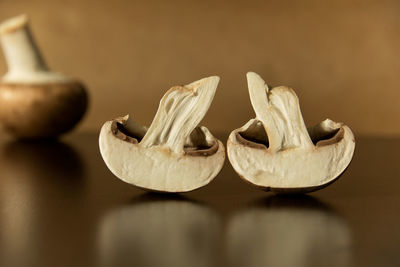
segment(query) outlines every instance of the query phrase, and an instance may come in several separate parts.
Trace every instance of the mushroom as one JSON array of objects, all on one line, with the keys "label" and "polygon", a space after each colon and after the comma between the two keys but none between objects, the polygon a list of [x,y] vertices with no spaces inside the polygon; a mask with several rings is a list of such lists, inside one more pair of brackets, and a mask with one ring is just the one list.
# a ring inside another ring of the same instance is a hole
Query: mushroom
[{"label": "mushroom", "polygon": [[8,71],[0,81],[0,122],[6,130],[17,138],[28,139],[55,137],[70,130],[79,122],[86,110],[88,98],[84,86],[78,81],[67,77],[61,74],[52,72],[48,69],[34,41],[28,25],[28,18],[25,14],[10,19],[0,24],[0,40],[8,67]]},{"label": "mushroom", "polygon": [[262,78],[254,72],[247,73],[248,86],[251,102],[257,117],[248,122],[242,127],[231,132],[227,146],[229,160],[237,173],[246,181],[265,190],[280,193],[305,193],[321,189],[331,183],[342,174],[351,161],[355,147],[354,135],[348,126],[327,119],[316,125],[307,129],[302,118],[298,99],[294,91],[290,88],[283,86],[276,87],[269,89]]},{"label": "mushroom", "polygon": [[99,138],[99,143],[101,154],[106,164],[114,175],[126,182],[148,190],[166,192],[184,192],[193,190],[208,184],[219,172],[223,165],[225,157],[225,150],[223,144],[211,134],[207,127],[197,126],[206,113],[212,101],[219,81],[219,77],[214,76],[199,80],[188,85],[172,87],[162,98],[157,112],[151,125],[148,129],[135,122],[127,116],[108,121],[102,126]]}]

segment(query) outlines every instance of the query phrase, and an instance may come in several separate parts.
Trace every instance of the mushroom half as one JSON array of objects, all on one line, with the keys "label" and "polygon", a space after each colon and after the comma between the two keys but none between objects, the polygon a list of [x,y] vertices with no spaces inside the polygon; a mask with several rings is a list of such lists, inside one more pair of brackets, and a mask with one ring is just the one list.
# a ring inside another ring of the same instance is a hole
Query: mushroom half
[{"label": "mushroom half", "polygon": [[220,78],[215,76],[202,79],[188,85],[172,87],[162,98],[157,112],[149,129],[140,125],[127,116],[109,121],[104,124],[100,132],[99,143],[101,154],[106,164],[114,175],[126,182],[148,190],[164,192],[185,192],[199,188],[209,183],[219,172],[223,165],[225,157],[225,150],[223,144],[211,134],[207,127],[197,126],[206,113],[213,99]]},{"label": "mushroom half", "polygon": [[242,127],[231,132],[227,143],[228,157],[235,171],[246,181],[263,189],[281,193],[306,193],[320,189],[328,185],[342,174],[352,159],[355,147],[354,135],[348,126],[327,119],[316,125],[307,129],[304,122],[300,109],[298,97],[292,89],[284,86],[269,88],[261,77],[254,72],[247,73],[248,86],[251,102],[257,117],[248,122]]}]

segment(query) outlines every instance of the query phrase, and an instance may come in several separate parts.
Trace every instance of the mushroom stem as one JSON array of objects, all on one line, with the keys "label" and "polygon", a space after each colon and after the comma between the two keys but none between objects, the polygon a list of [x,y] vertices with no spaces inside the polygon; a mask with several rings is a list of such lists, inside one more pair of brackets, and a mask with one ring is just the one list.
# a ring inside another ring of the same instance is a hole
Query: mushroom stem
[{"label": "mushroom stem", "polygon": [[51,73],[48,69],[30,31],[28,23],[29,21],[27,15],[20,15],[7,20],[0,24],[0,40],[8,67],[8,73],[2,78],[3,82],[42,82],[46,80],[61,79],[64,77],[60,75]]},{"label": "mushroom stem", "polygon": [[267,95],[269,91],[268,85],[265,82],[259,75],[253,72],[248,72],[247,77],[249,93],[251,102],[257,118],[262,122],[268,137],[269,147],[270,151],[278,151],[281,147],[282,141],[282,137],[279,133],[277,123],[271,115],[269,109],[270,107]]},{"label": "mushroom stem", "polygon": [[157,112],[153,121],[146,134],[140,143],[143,147],[159,146],[163,146],[167,148],[171,151],[180,154],[184,153],[184,145],[190,135],[205,115],[210,105],[215,94],[216,89],[219,82],[219,77],[214,76],[199,80],[188,85],[172,87],[162,98]]},{"label": "mushroom stem", "polygon": [[252,105],[256,115],[257,119],[261,121],[268,136],[269,146],[269,150],[273,152],[290,148],[299,148],[310,149],[314,146],[307,131],[300,109],[298,98],[292,89],[282,86],[274,88],[270,90],[263,79],[257,74],[250,71],[247,75],[249,92]]}]

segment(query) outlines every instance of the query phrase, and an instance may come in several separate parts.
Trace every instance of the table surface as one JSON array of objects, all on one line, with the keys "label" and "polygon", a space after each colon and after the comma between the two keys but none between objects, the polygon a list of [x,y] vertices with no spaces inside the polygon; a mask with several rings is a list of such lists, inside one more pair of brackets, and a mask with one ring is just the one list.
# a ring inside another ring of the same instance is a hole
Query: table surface
[{"label": "table surface", "polygon": [[[353,161],[345,173],[339,180],[323,190],[306,195],[286,197],[264,192],[245,183],[237,176],[227,161],[221,173],[207,186],[195,191],[183,194],[158,194],[145,192],[119,180],[107,169],[99,153],[96,133],[73,133],[57,142],[21,143],[4,138],[0,138],[0,266],[207,266],[400,266],[400,163],[398,159],[400,148],[400,139],[366,138],[359,137]],[[227,135],[220,135],[224,141]]]}]

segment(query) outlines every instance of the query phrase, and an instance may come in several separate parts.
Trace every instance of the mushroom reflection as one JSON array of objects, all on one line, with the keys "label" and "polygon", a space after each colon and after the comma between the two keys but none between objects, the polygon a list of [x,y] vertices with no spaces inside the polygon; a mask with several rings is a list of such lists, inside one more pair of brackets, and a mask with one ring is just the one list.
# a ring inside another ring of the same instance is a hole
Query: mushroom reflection
[{"label": "mushroom reflection", "polygon": [[316,266],[350,266],[350,254],[351,239],[349,230],[345,221],[326,205],[309,196],[273,196],[257,202],[232,217],[229,223],[227,237],[227,249],[230,266],[305,266],[309,267]]},{"label": "mushroom reflection", "polygon": [[1,148],[2,152],[0,156],[4,165],[3,170],[6,174],[12,176],[25,177],[31,180],[36,179],[51,179],[54,185],[58,183],[74,184],[83,182],[83,165],[80,156],[73,148],[66,144],[55,140],[42,140],[40,141],[15,141],[5,144]]},{"label": "mushroom reflection", "polygon": [[[53,252],[55,239],[62,240],[67,233],[64,229],[74,230],[77,224],[73,223],[75,216],[79,216],[79,204],[81,200],[84,171],[83,165],[80,157],[71,147],[66,144],[55,141],[27,142],[14,142],[0,144],[0,206],[1,210],[0,217],[0,266],[28,266],[37,260],[51,262],[55,257],[48,255],[41,255],[53,248]],[[65,245],[64,249],[68,251],[69,247]]]},{"label": "mushroom reflection", "polygon": [[148,193],[138,198],[129,205],[123,206],[107,214],[101,224],[99,235],[99,241],[101,266],[172,266],[176,267],[183,266],[213,266],[216,260],[217,242],[219,238],[220,224],[218,215],[211,209],[206,206],[185,199],[177,196],[164,195],[160,196]]}]

